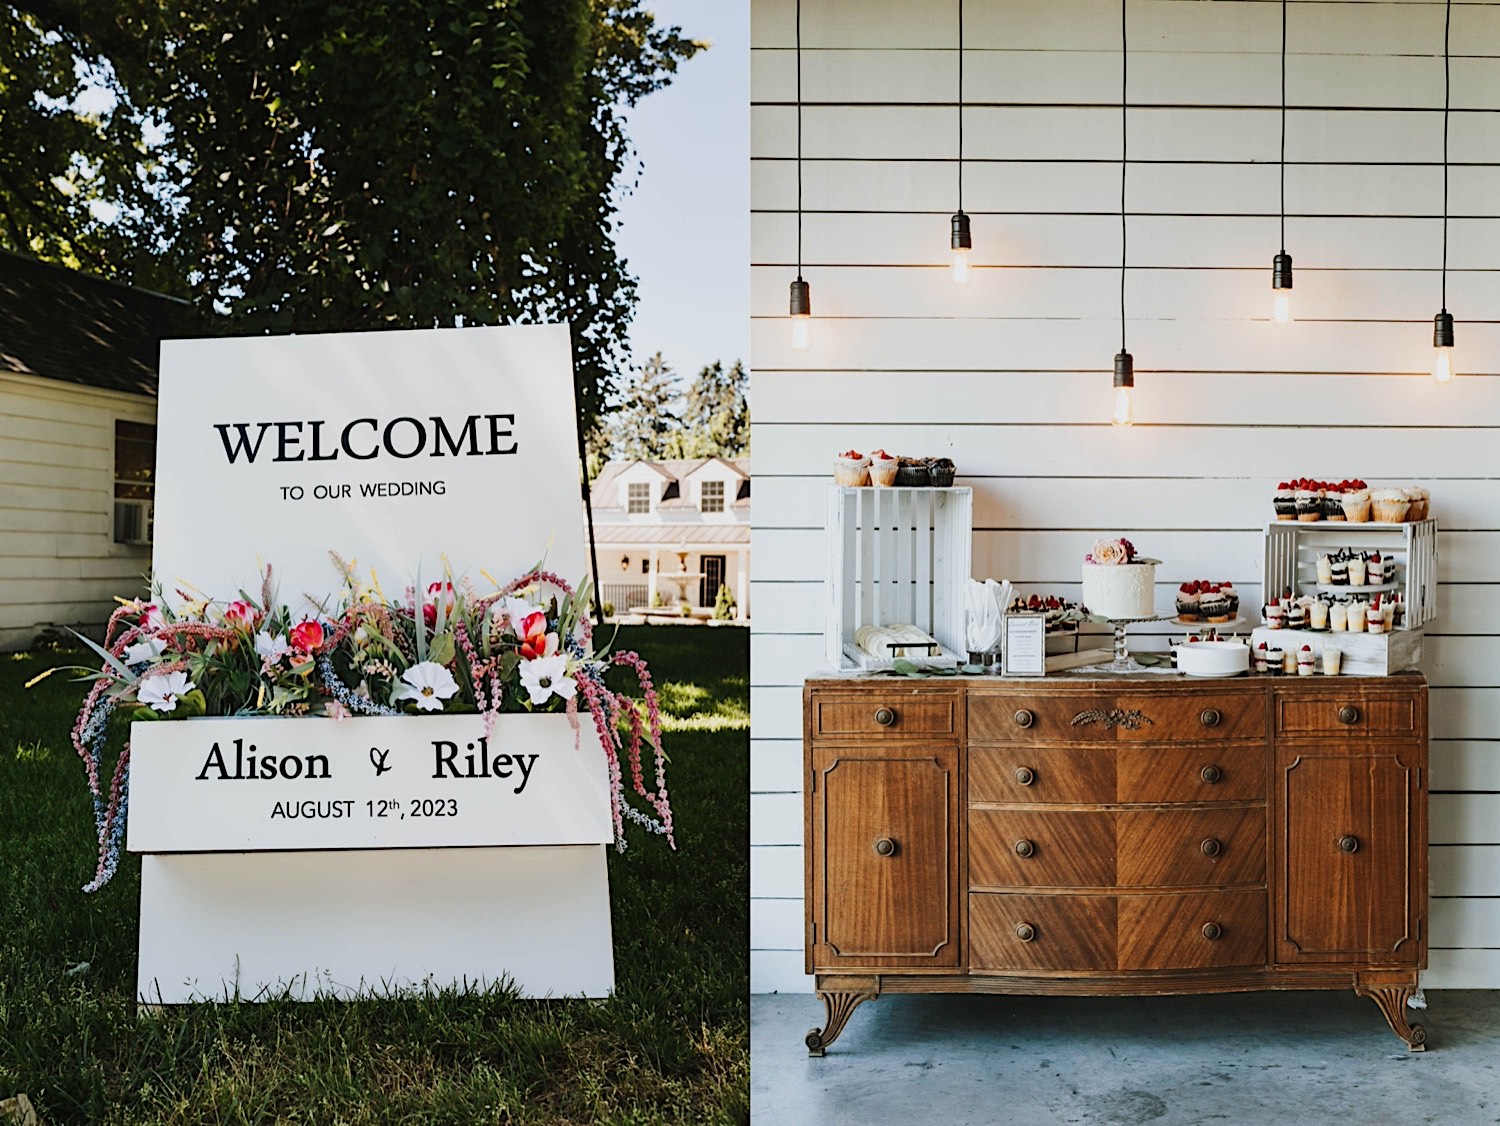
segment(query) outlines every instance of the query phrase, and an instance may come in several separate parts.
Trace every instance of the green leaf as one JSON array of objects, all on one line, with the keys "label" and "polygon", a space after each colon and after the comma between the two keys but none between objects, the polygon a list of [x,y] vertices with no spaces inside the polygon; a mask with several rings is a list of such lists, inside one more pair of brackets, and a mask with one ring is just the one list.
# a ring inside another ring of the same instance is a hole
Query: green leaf
[{"label": "green leaf", "polygon": [[452,661],[456,651],[454,636],[450,633],[444,632],[434,635],[428,647],[428,660],[441,665],[446,665]]},{"label": "green leaf", "polygon": [[908,676],[919,673],[917,666],[910,661],[904,658],[898,658],[892,661],[891,668],[897,672]]}]

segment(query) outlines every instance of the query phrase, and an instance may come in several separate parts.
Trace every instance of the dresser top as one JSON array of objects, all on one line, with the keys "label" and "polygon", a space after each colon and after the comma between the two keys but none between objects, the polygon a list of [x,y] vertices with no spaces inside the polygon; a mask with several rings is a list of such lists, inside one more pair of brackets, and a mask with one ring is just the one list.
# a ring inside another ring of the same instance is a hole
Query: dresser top
[{"label": "dresser top", "polygon": [[1044,677],[1004,676],[1000,675],[910,676],[854,670],[843,671],[825,670],[805,677],[805,685],[848,688],[858,684],[910,687],[932,687],[955,686],[969,688],[1004,685],[1010,687],[1055,685],[1059,684],[1108,686],[1128,683],[1133,688],[1152,685],[1168,687],[1247,685],[1277,685],[1289,690],[1341,687],[1347,690],[1384,685],[1396,685],[1406,688],[1426,684],[1423,674],[1417,671],[1409,671],[1383,677],[1373,676],[1276,675],[1249,673],[1228,677],[1191,676],[1177,671],[1152,671],[1126,674],[1080,671],[1050,673]]}]

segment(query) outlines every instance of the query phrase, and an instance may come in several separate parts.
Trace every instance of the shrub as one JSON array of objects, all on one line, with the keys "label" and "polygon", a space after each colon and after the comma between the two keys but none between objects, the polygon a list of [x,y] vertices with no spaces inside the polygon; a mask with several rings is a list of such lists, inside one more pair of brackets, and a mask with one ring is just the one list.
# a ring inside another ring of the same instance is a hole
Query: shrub
[{"label": "shrub", "polygon": [[733,620],[735,616],[737,605],[735,598],[726,585],[721,584],[718,590],[712,617],[717,620]]}]

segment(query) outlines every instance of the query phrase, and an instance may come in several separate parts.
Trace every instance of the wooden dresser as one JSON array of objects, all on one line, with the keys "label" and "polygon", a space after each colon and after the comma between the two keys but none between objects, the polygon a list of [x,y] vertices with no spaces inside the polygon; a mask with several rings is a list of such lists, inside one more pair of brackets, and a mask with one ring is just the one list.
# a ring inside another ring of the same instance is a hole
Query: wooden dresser
[{"label": "wooden dresser", "polygon": [[1372,998],[1409,1048],[1422,1051],[1426,1033],[1405,1014],[1427,956],[1427,687],[1420,674],[1378,678],[1055,677],[1044,680],[827,678],[805,684],[806,966],[827,1009],[826,1024],[806,1036],[810,1053],[821,1056],[860,1003],[887,991],[1094,995],[1349,988]]}]

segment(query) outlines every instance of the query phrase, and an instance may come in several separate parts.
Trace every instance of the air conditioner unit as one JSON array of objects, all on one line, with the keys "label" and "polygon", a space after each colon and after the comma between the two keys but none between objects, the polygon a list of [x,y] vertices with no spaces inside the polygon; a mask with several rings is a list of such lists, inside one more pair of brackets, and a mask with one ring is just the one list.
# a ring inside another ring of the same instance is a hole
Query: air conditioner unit
[{"label": "air conditioner unit", "polygon": [[142,499],[122,500],[116,499],[114,507],[114,541],[118,543],[141,545],[150,545],[153,537],[153,506],[151,501]]}]

